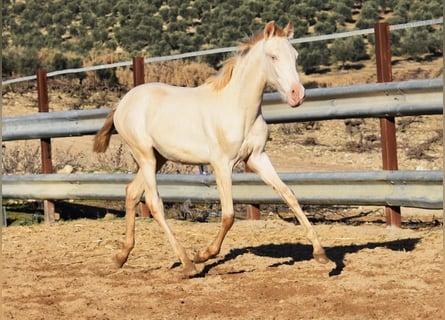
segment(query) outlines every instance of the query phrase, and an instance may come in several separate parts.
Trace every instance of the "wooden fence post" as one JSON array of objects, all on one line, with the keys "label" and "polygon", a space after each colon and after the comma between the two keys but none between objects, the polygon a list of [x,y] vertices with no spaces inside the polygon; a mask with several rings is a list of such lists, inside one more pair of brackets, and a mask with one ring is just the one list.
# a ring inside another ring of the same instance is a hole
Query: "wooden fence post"
[{"label": "wooden fence post", "polygon": [[[48,88],[47,85],[47,74],[45,69],[39,68],[37,71],[37,80],[38,102],[38,108],[39,112],[49,112]],[[41,143],[41,153],[42,171],[44,174],[48,174],[52,173],[51,138],[44,138],[40,139]],[[43,203],[44,207],[44,218],[46,222],[51,224],[55,222],[55,209],[54,202],[45,199]]]},{"label": "wooden fence post", "polygon": [[142,57],[133,57],[133,80],[134,86],[137,86],[145,83],[144,72],[144,58]]},{"label": "wooden fence post", "polygon": [[[133,82],[135,87],[137,86],[145,83],[144,72],[144,58],[142,57],[133,57]],[[148,207],[145,203],[140,203],[139,208],[141,217],[151,217],[150,211]]]},{"label": "wooden fence post", "polygon": [[[377,71],[377,82],[392,82],[391,48],[390,43],[390,33],[389,24],[385,23],[377,23],[374,25],[375,37],[375,44]],[[393,117],[380,118],[382,153],[383,170],[398,170],[397,151],[395,118]],[[386,222],[387,226],[401,228],[401,212],[400,207],[392,206],[385,206]]]}]

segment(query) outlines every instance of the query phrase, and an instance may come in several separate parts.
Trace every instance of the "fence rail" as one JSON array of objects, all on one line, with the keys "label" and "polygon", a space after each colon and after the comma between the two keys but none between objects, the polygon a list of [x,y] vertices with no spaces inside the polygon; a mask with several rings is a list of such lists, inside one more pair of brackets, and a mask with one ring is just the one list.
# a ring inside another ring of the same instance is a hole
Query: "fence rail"
[{"label": "fence rail", "polygon": [[[265,94],[263,102],[263,115],[268,123],[285,123],[289,122],[352,118],[384,117],[389,116],[407,116],[421,114],[443,114],[443,78],[434,79],[359,85],[307,90],[307,99],[303,105],[295,109],[290,108],[284,103],[278,93]],[[22,116],[3,118],[2,133],[3,141],[61,137],[76,136],[94,134],[100,129],[110,108],[101,109],[44,113]]]},{"label": "fence rail", "polygon": [[[280,177],[296,193],[301,204],[334,205],[380,205],[414,207],[430,209],[438,209],[443,208],[443,180],[442,171],[362,171],[360,172],[319,172],[297,173],[281,173]],[[125,186],[134,178],[134,174],[40,174],[42,175],[3,176],[2,194],[3,198],[41,199],[94,199],[117,200],[125,198]],[[158,174],[158,182],[159,192],[164,201],[177,202],[189,199],[194,202],[215,202],[219,199],[216,186],[215,177],[211,175],[180,175]],[[249,173],[233,174],[233,197],[235,203],[278,203],[282,202],[277,193],[263,182],[257,175]]]}]

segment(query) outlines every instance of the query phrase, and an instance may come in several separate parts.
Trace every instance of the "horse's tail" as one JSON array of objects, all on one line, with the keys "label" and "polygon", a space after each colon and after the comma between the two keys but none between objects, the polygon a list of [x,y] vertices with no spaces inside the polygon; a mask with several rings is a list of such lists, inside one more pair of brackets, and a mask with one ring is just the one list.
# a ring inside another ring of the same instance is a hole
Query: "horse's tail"
[{"label": "horse's tail", "polygon": [[97,133],[94,138],[94,143],[93,148],[94,152],[101,153],[105,152],[109,145],[110,140],[111,136],[115,131],[115,125],[114,127],[113,117],[115,112],[118,106],[114,106],[108,115],[103,126]]}]

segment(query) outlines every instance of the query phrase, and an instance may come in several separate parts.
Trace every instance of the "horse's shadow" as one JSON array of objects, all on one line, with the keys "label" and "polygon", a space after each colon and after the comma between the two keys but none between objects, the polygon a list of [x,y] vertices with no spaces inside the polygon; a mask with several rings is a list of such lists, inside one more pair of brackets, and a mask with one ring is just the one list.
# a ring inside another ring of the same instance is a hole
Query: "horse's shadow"
[{"label": "horse's shadow", "polygon": [[[284,265],[292,265],[298,262],[307,261],[313,259],[312,250],[312,246],[298,243],[286,243],[282,244],[267,244],[263,245],[246,247],[232,250],[224,256],[213,263],[205,265],[204,269],[196,277],[204,277],[214,268],[245,254],[250,253],[258,256],[275,258],[279,259],[288,258],[288,261],[274,263],[268,266],[272,268]],[[421,238],[410,238],[384,242],[372,242],[361,245],[348,245],[329,247],[325,248],[327,256],[335,263],[335,267],[329,272],[329,276],[335,276],[341,274],[345,266],[344,259],[346,254],[352,253],[356,253],[364,249],[386,248],[395,251],[412,251]],[[242,270],[238,272],[229,272],[232,273],[241,273],[246,272]]]}]

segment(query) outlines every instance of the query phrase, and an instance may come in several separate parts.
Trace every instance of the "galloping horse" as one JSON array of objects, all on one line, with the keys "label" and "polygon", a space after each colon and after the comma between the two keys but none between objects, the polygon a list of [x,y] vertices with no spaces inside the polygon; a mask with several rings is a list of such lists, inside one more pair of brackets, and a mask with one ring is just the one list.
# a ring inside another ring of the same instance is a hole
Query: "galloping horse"
[{"label": "galloping horse", "polygon": [[[291,189],[284,184],[277,174],[264,150],[268,134],[268,128],[261,112],[262,95],[267,83],[279,91],[290,107],[296,107],[304,101],[305,90],[300,82],[296,67],[297,53],[288,40],[293,36],[293,24],[289,23],[283,30],[272,21],[268,23],[263,30],[240,44],[237,54],[225,62],[218,74],[208,79],[203,85],[193,88],[176,87],[160,83],[151,83],[138,86],[129,91],[109,114],[104,125],[95,136],[94,151],[103,152],[107,149],[111,135],[115,129],[130,148],[139,168],[135,178],[126,188],[126,238],[121,250],[115,257],[116,264],[122,268],[134,246],[135,216],[136,208],[145,190],[145,199],[154,219],[162,228],[183,266],[184,275],[190,277],[198,274],[194,263],[202,263],[218,254],[225,236],[234,222],[231,175],[234,166],[242,161],[268,184],[274,188],[294,212],[301,225],[305,228],[308,239],[312,242],[314,259],[323,264],[329,261],[315,231],[300,207]],[[204,251],[197,253],[192,262],[165,220],[163,204],[157,190],[156,173],[167,160],[196,165],[207,164],[213,167],[222,209],[221,228],[215,239]]]}]

